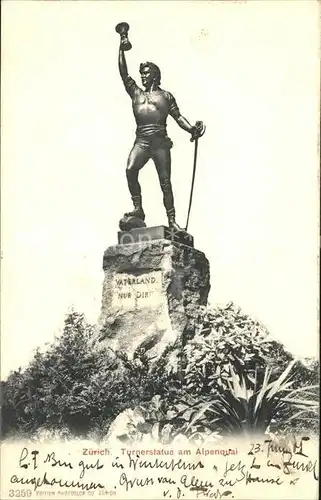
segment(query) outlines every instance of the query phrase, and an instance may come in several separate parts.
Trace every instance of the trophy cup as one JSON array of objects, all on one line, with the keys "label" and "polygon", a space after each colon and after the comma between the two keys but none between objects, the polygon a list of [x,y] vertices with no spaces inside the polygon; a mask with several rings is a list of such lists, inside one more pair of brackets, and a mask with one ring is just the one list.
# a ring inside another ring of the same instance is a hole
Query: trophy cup
[{"label": "trophy cup", "polygon": [[128,39],[128,35],[129,27],[128,23],[124,22],[120,22],[115,28],[116,32],[120,34],[121,40],[121,48],[125,51],[129,51],[132,47],[132,45]]}]

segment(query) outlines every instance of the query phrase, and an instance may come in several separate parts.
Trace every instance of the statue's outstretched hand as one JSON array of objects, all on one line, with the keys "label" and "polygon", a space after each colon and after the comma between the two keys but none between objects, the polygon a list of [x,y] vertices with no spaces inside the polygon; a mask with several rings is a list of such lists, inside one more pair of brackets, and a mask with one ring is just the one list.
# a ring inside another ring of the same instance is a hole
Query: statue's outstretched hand
[{"label": "statue's outstretched hand", "polygon": [[192,142],[200,137],[204,135],[206,128],[202,121],[197,121],[194,126],[191,133],[192,136],[190,140]]}]

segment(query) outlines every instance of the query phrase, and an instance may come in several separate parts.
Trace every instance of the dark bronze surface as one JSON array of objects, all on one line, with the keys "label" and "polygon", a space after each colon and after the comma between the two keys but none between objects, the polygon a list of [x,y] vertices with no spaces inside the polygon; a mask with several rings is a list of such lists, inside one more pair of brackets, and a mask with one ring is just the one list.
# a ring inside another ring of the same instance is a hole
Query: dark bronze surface
[{"label": "dark bronze surface", "polygon": [[131,49],[132,48],[132,44],[130,42],[128,38],[129,25],[125,22],[120,22],[122,23],[117,24],[116,29],[115,27],[116,32],[120,34],[121,40],[121,44],[122,50],[127,51]]},{"label": "dark bronze surface", "polygon": [[161,72],[157,65],[149,61],[141,64],[139,69],[141,74],[142,88],[129,76],[125,54],[127,47],[129,25],[123,22],[116,25],[116,30],[121,36],[118,64],[120,73],[124,86],[132,101],[132,108],[136,123],[136,137],[132,148],[128,156],[126,174],[128,186],[132,199],[134,207],[132,211],[126,212],[120,222],[121,230],[127,223],[130,217],[130,225],[136,222],[140,226],[144,225],[139,222],[144,222],[145,218],[142,199],[141,188],[138,178],[139,172],[151,158],[154,162],[158,175],[169,226],[177,232],[185,233],[187,231],[181,228],[176,221],[173,193],[171,179],[171,149],[173,144],[167,133],[167,119],[169,114],[182,129],[191,134],[191,141],[195,141],[205,133],[205,126],[199,120],[193,127],[180,112],[174,96],[169,92],[160,87],[161,81]]}]

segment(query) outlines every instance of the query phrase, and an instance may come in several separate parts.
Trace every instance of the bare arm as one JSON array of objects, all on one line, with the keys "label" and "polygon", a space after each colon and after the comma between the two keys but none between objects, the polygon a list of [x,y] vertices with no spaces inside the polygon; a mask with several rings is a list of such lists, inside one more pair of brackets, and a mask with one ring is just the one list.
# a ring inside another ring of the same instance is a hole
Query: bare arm
[{"label": "bare arm", "polygon": [[188,121],[185,117],[179,114],[176,118],[174,115],[174,118],[178,125],[184,130],[190,133],[192,133],[194,128]]},{"label": "bare arm", "polygon": [[126,60],[124,52],[120,46],[119,51],[118,65],[120,74],[123,81],[125,81],[126,80],[128,76],[128,72]]},{"label": "bare arm", "polygon": [[120,46],[119,53],[118,63],[120,75],[124,84],[126,90],[130,97],[133,98],[135,94],[135,93],[138,88],[135,82],[128,74],[127,64],[126,61],[124,52]]},{"label": "bare arm", "polygon": [[172,112],[172,115],[175,120],[181,128],[190,133],[191,133],[191,141],[193,141],[197,139],[202,136],[205,132],[206,128],[202,121],[197,121],[195,125],[191,126],[189,122],[178,112],[179,113],[173,114]]},{"label": "bare arm", "polygon": [[169,107],[169,113],[180,127],[184,130],[192,134],[193,134],[194,130],[195,126],[194,128],[185,117],[181,115],[180,111],[175,99],[172,94],[168,93]]}]

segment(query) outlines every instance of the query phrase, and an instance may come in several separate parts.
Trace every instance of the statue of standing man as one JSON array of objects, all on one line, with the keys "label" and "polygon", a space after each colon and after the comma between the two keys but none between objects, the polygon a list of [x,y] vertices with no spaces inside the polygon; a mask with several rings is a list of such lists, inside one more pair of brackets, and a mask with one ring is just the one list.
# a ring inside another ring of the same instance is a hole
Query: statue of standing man
[{"label": "statue of standing man", "polygon": [[136,131],[136,139],[128,157],[126,173],[129,190],[132,198],[134,209],[130,212],[125,213],[125,219],[133,217],[138,226],[144,225],[145,215],[142,203],[141,187],[138,178],[140,169],[146,164],[149,159],[153,160],[157,171],[163,195],[163,201],[167,214],[169,227],[177,231],[183,231],[176,222],[173,193],[171,182],[171,152],[172,142],[167,135],[166,124],[167,118],[170,114],[181,128],[191,134],[191,141],[203,135],[204,129],[191,125],[181,114],[174,96],[160,87],[161,81],[161,73],[159,67],[151,62],[142,63],[139,68],[144,89],[140,88],[133,79],[129,76],[124,52],[130,49],[131,45],[127,37],[129,27],[127,23],[120,23],[115,29],[122,36],[119,51],[119,71],[126,90],[132,100],[132,106],[137,126]]}]

